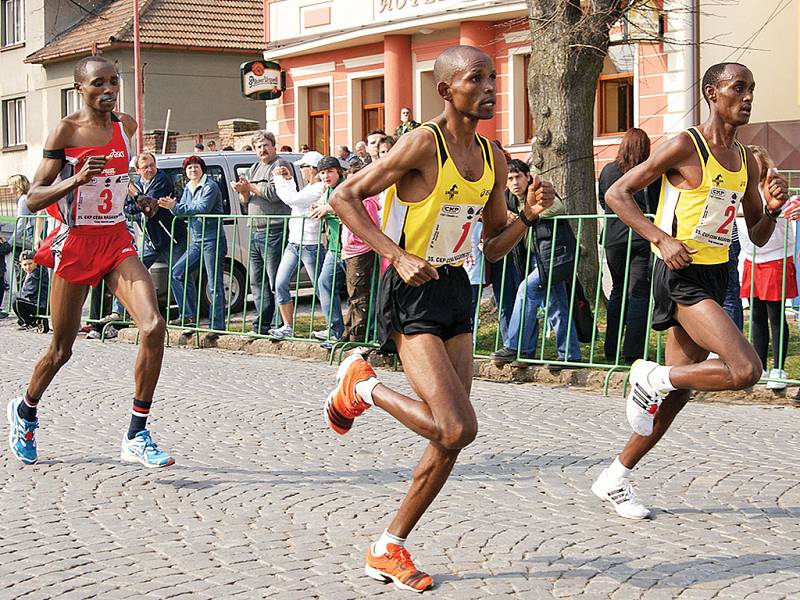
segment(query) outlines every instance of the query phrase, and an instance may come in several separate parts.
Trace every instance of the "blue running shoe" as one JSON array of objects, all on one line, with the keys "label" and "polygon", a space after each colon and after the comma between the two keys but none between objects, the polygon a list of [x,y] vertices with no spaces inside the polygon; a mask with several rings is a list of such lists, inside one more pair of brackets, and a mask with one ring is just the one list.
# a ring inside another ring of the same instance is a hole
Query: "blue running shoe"
[{"label": "blue running shoe", "polygon": [[40,425],[38,419],[29,422],[18,415],[18,407],[23,401],[23,397],[13,398],[8,404],[7,409],[7,418],[9,425],[9,444],[14,456],[24,464],[35,464],[38,460],[36,444],[34,434],[35,430]]},{"label": "blue running shoe", "polygon": [[137,462],[148,468],[157,468],[170,466],[175,462],[173,458],[166,453],[158,449],[156,444],[152,439],[148,430],[142,430],[135,435],[134,438],[129,440],[125,434],[122,441],[120,459],[126,462]]}]

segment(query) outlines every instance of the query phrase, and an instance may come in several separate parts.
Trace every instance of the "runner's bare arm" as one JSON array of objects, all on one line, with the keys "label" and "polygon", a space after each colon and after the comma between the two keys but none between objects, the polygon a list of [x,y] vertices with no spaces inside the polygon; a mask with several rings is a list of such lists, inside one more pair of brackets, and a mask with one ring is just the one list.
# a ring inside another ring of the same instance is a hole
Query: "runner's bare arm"
[{"label": "runner's bare arm", "polygon": [[634,200],[633,194],[642,189],[669,171],[688,161],[695,152],[694,146],[688,135],[682,134],[672,139],[662,142],[646,161],[628,171],[610,187],[605,196],[607,204],[622,221],[644,238],[657,246],[662,258],[671,270],[687,267],[692,261],[691,256],[695,251],[663,231],[646,218]]},{"label": "runner's bare arm", "polygon": [[[78,186],[88,182],[103,169],[107,160],[106,156],[92,156],[87,159],[82,169],[73,176],[53,184],[63,167],[63,159],[57,158],[43,158],[34,176],[27,198],[27,204],[29,209],[34,212],[44,209],[56,202]],[[56,128],[48,137],[44,146],[46,150],[62,150],[68,146],[74,130],[72,124],[63,119]]]},{"label": "runner's bare arm", "polygon": [[[747,155],[747,167],[748,183],[742,203],[742,209],[748,229],[748,236],[755,245],[759,247],[763,246],[773,234],[776,221],[765,214],[765,205],[762,200],[759,188],[759,169],[754,156],[749,149],[745,148]],[[775,211],[781,208],[788,198],[786,180],[779,174],[768,172],[767,179],[769,193],[766,199],[766,210]]]},{"label": "runner's bare arm", "polygon": [[391,152],[374,164],[360,171],[337,186],[330,200],[331,207],[350,230],[379,254],[389,260],[406,283],[413,285],[419,285],[438,276],[437,272],[427,261],[406,252],[387,236],[381,230],[371,218],[363,204],[364,199],[378,194],[397,182],[405,175],[417,171],[436,161],[436,150],[434,137],[426,130],[415,130],[401,137]]},{"label": "runner's bare arm", "polygon": [[[502,152],[493,144],[495,166],[495,183],[489,200],[483,212],[484,230],[483,228],[484,255],[489,262],[497,262],[510,252],[526,233],[528,228],[519,218],[515,218],[509,222],[507,216],[507,209],[504,195],[508,171],[506,161]],[[552,205],[555,196],[553,187],[550,182],[541,182],[536,175],[528,190],[528,194],[523,210],[527,219],[531,221],[538,219],[540,214]]]}]

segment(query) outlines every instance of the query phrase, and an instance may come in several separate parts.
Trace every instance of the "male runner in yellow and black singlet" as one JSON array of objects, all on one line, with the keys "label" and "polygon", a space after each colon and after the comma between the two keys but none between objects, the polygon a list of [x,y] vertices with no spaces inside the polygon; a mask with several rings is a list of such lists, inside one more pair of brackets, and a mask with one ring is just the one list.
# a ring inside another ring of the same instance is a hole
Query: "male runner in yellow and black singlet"
[{"label": "male runner in yellow and black singlet", "polygon": [[[710,67],[703,77],[702,90],[711,114],[704,123],[660,144],[648,160],[627,172],[606,194],[608,204],[626,224],[651,242],[655,255],[653,329],[668,330],[665,367],[649,361],[637,361],[631,368],[627,415],[634,432],[620,455],[600,475],[591,488],[596,495],[611,502],[620,516],[637,519],[649,517],[649,512],[636,497],[630,482],[630,472],[647,452],[655,446],[689,398],[690,389],[712,391],[744,388],[753,385],[761,377],[762,365],[754,349],[722,308],[727,286],[727,262],[733,222],[741,202],[750,237],[756,245],[763,246],[773,233],[775,220],[787,198],[787,182],[775,173],[768,174],[768,195],[765,209],[758,189],[759,171],[751,152],[736,141],[736,128],[749,122],[755,85],[751,71],[739,63],[723,63]],[[661,177],[661,195],[655,223],[651,223],[637,207],[632,194]],[[709,351],[720,357],[708,360]]]},{"label": "male runner in yellow and black singlet", "polygon": [[[431,577],[416,569],[404,544],[407,536],[444,485],[461,449],[471,443],[477,434],[477,419],[469,399],[472,377],[471,288],[461,262],[470,254],[470,232],[479,217],[483,219],[484,253],[488,260],[496,261],[512,249],[538,214],[553,203],[553,186],[536,180],[529,190],[526,205],[519,219],[507,225],[504,195],[507,166],[501,150],[475,132],[479,120],[494,116],[496,74],[490,57],[474,47],[460,46],[445,50],[435,61],[434,77],[445,106],[444,112],[427,124],[402,136],[394,148],[377,165],[365,168],[338,188],[330,201],[335,211],[350,229],[390,263],[382,278],[379,334],[381,342],[395,344],[408,379],[420,400],[405,396],[379,383],[368,363],[355,353],[339,367],[337,387],[328,398],[325,411],[329,426],[342,435],[351,429],[354,418],[375,405],[430,441],[413,475],[413,483],[392,522],[367,553],[366,573],[379,580],[392,581],[402,589],[422,591],[433,585]],[[361,200],[387,189],[382,232],[372,223]]]}]

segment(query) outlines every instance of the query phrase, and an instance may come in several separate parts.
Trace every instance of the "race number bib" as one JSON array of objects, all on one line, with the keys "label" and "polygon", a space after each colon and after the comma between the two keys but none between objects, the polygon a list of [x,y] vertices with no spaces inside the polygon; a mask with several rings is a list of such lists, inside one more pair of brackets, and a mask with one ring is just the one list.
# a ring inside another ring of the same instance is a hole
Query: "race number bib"
[{"label": "race number bib", "polygon": [[125,174],[94,177],[90,182],[79,187],[77,199],[76,225],[113,225],[124,220],[123,206],[128,192],[129,175]]},{"label": "race number bib", "polygon": [[478,220],[483,208],[481,204],[470,205],[466,204],[442,204],[428,244],[426,260],[433,265],[451,264],[463,261],[471,254],[471,230],[474,223]]},{"label": "race number bib", "polygon": [[732,238],[732,230],[742,193],[724,188],[712,187],[709,191],[703,210],[700,221],[693,231],[692,239],[701,242],[714,246],[729,246]]}]

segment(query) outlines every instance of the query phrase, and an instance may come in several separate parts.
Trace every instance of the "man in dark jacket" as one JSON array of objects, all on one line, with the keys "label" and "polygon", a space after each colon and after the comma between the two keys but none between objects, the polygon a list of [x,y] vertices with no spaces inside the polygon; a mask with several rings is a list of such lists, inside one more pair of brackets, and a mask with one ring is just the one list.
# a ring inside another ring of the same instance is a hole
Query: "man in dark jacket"
[{"label": "man in dark jacket", "polygon": [[[558,199],[551,208],[542,211],[529,226],[534,230],[529,238],[526,234],[507,257],[507,262],[514,262],[513,267],[506,267],[518,271],[521,283],[515,287],[511,293],[514,299],[506,331],[501,330],[504,346],[490,355],[496,362],[513,361],[518,355],[523,358],[533,358],[537,344],[538,330],[537,311],[547,304],[548,318],[555,332],[559,360],[577,361],[582,357],[574,324],[570,325],[569,302],[565,280],[567,276],[571,277],[574,263],[575,241],[574,234],[567,223],[540,219],[563,212],[563,205]],[[519,215],[519,207],[523,205],[532,181],[528,165],[520,160],[514,159],[508,162],[508,180],[506,197],[508,212]],[[547,300],[548,287],[551,296]],[[548,286],[549,276],[553,279]]]},{"label": "man in dark jacket", "polygon": [[144,228],[145,232],[145,242],[142,251],[142,263],[148,268],[158,261],[170,264],[170,252],[173,265],[184,254],[186,247],[186,221],[175,218],[169,210],[161,210],[153,200],[173,195],[174,191],[173,182],[167,173],[157,169],[155,155],[144,151],[135,158],[135,168],[138,176],[132,182],[131,197],[126,204],[126,211],[131,215],[143,214],[145,218]]},{"label": "man in dark jacket", "polygon": [[[34,252],[30,250],[25,250],[21,252],[19,260],[21,269],[25,272],[25,277],[18,294],[13,297],[12,302],[13,309],[18,318],[18,325],[24,329],[36,327],[41,319],[35,315],[45,313],[47,308],[49,279],[47,270],[34,262]],[[45,324],[48,319],[44,319]]]}]

